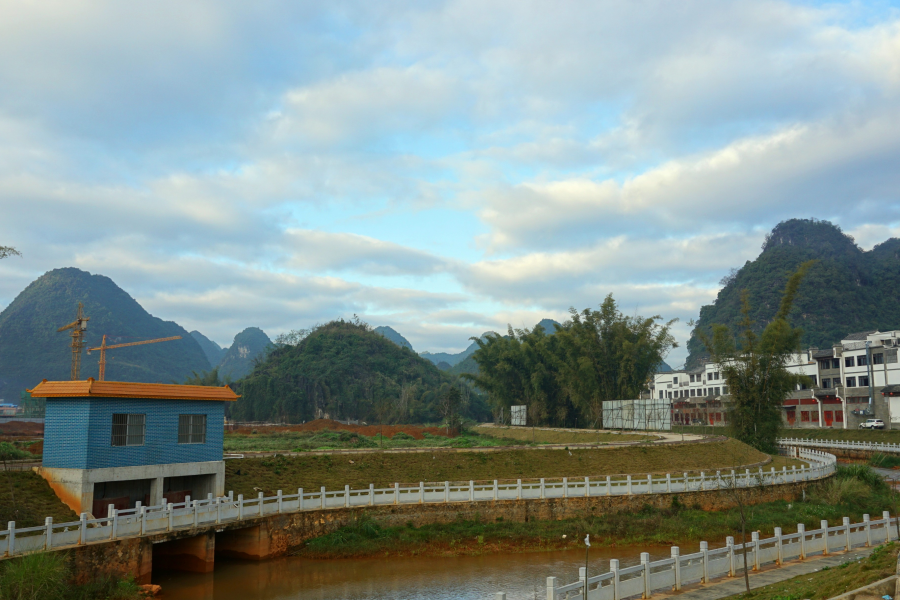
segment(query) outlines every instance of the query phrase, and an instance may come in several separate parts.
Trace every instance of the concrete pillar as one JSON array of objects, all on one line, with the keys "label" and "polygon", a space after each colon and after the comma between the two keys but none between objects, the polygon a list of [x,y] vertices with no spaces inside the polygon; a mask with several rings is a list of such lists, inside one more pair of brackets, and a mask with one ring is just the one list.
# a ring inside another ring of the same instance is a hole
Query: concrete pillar
[{"label": "concrete pillar", "polygon": [[158,477],[151,479],[149,505],[150,506],[158,506],[162,504],[164,484],[164,477]]},{"label": "concrete pillar", "polygon": [[216,534],[215,552],[222,556],[252,560],[262,560],[272,555],[269,532],[267,524],[252,527],[223,531]]},{"label": "concrete pillar", "polygon": [[211,573],[214,569],[216,535],[213,530],[193,537],[178,539],[153,545],[153,568],[158,569],[165,569],[198,573]]}]

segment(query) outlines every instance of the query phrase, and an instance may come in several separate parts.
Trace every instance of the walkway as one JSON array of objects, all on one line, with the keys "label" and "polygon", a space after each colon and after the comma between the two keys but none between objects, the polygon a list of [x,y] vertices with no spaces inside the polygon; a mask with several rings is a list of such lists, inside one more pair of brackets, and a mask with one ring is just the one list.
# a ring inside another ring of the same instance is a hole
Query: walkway
[{"label": "walkway", "polygon": [[[804,561],[799,563],[788,564],[782,567],[772,566],[764,567],[758,572],[751,571],[749,575],[750,588],[755,589],[818,571],[825,567],[833,567],[848,562],[861,559],[869,555],[876,547],[856,549],[846,553],[811,557]],[[695,584],[684,587],[680,592],[668,594],[658,594],[660,598],[672,597],[676,596],[683,600],[717,600],[738,594],[744,593],[746,589],[742,570],[739,576],[719,578],[708,584]]]}]

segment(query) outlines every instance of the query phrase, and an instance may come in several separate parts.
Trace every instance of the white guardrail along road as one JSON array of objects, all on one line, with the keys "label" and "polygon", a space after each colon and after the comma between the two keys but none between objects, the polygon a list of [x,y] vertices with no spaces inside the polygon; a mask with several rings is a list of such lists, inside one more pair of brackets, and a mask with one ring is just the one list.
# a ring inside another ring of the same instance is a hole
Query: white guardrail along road
[{"label": "white guardrail along road", "polygon": [[873,442],[845,441],[836,440],[798,439],[787,438],[778,440],[779,445],[785,445],[809,447],[821,447],[841,449],[874,451],[885,452],[900,453],[900,444]]},{"label": "white guardrail along road", "polygon": [[323,487],[316,491],[298,490],[296,494],[284,494],[279,490],[276,496],[249,498],[228,496],[195,500],[188,498],[182,503],[117,510],[111,506],[107,517],[91,519],[89,514],[83,512],[79,521],[55,524],[49,516],[42,527],[16,528],[15,522],[9,522],[6,530],[0,530],[0,557],[9,557],[42,550],[61,549],[86,544],[221,524],[276,514],[337,508],[405,504],[464,502],[483,502],[499,500],[562,498],[694,492],[739,487],[751,487],[817,480],[833,474],[836,462],[833,455],[818,451],[799,448],[782,448],[783,453],[809,461],[809,467],[765,471],[761,469],[710,473],[691,476],[686,473],[658,475],[551,480],[518,480],[514,482],[420,483],[416,486],[376,488],[372,484],[366,489],[327,490]]}]

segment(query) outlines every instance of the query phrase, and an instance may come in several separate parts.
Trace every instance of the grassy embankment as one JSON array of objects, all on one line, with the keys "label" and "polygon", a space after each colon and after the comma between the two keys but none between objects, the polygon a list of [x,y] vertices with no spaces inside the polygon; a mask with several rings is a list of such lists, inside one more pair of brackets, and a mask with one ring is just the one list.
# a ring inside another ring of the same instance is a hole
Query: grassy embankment
[{"label": "grassy embankment", "polygon": [[[692,446],[680,445],[582,448],[567,450],[514,450],[483,453],[449,453],[440,451],[411,454],[392,454],[283,456],[226,461],[226,489],[252,497],[260,490],[269,495],[281,489],[287,493],[301,487],[310,490],[324,486],[330,490],[341,489],[346,485],[356,488],[366,487],[371,483],[381,488],[397,483],[414,484],[420,482],[513,480],[542,478],[559,480],[563,477],[592,477],[622,474],[637,474],[729,469],[734,465],[754,464],[767,460],[766,455],[735,440],[727,440]],[[783,464],[800,464],[778,457],[765,469],[775,466],[779,471]]]},{"label": "grassy embankment", "polygon": [[18,527],[30,527],[44,524],[45,517],[52,516],[56,523],[70,522],[79,520],[77,514],[61,502],[45,480],[32,471],[0,471],[0,523],[5,524],[9,521],[15,521]]},{"label": "grassy embankment", "polygon": [[653,435],[534,430],[522,428],[475,427],[454,438],[427,431],[414,436],[402,431],[381,437],[380,433],[367,435],[358,432],[333,430],[297,431],[290,428],[263,428],[226,433],[224,446],[225,452],[238,453],[265,452],[299,452],[313,450],[352,449],[443,448],[462,448],[541,444],[602,444],[614,442],[639,442],[657,439]]},{"label": "grassy embankment", "polygon": [[71,568],[67,561],[68,557],[63,551],[31,554],[0,563],[0,599],[5,600],[138,600],[145,597],[133,579],[102,578],[85,585],[74,585],[70,584]]},{"label": "grassy embankment", "polygon": [[858,561],[845,563],[836,567],[826,567],[814,573],[799,576],[785,581],[754,589],[748,592],[728,597],[726,600],[822,600],[835,597],[847,592],[879,581],[895,574],[898,554],[900,547],[896,542],[877,547],[868,557]]},{"label": "grassy embankment", "polygon": [[[737,509],[710,512],[694,507],[685,507],[674,498],[668,509],[645,508],[637,513],[622,512],[610,515],[557,521],[509,522],[461,521],[417,527],[383,527],[376,521],[363,517],[356,523],[325,536],[311,540],[293,554],[313,558],[476,555],[488,553],[536,551],[583,547],[581,541],[588,532],[594,545],[616,546],[643,545],[674,545],[705,540],[719,546],[727,535],[740,536],[740,517]],[[764,503],[746,507],[748,532],[759,530],[764,535],[772,535],[774,526],[782,526],[787,533],[795,531],[796,523],[804,523],[809,528],[817,528],[821,519],[827,519],[833,525],[839,523],[845,515],[858,522],[864,513],[880,515],[882,510],[894,511],[896,498],[880,478],[864,467],[842,468],[836,479],[818,484],[808,493],[806,501]]]}]

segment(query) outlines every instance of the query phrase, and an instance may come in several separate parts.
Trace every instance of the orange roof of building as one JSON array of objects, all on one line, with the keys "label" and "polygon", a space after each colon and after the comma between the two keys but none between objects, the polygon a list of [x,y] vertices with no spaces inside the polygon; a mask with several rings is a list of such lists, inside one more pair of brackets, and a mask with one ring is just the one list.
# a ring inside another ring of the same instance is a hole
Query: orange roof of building
[{"label": "orange roof of building", "polygon": [[29,391],[34,398],[92,397],[195,400],[234,401],[240,398],[228,386],[218,387],[188,385],[127,382],[99,381],[90,378],[83,381],[50,381],[44,380],[33,389]]}]

